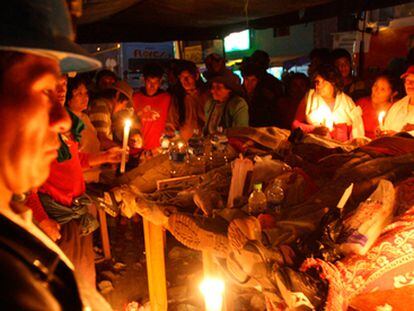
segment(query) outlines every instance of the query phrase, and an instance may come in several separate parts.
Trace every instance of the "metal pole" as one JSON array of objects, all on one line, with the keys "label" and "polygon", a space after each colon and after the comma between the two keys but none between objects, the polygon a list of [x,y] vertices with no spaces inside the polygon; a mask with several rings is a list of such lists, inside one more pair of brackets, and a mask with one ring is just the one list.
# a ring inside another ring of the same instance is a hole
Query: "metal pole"
[{"label": "metal pole", "polygon": [[359,49],[359,54],[358,71],[357,69],[358,77],[362,79],[364,71],[365,49],[364,47],[365,43],[364,41],[365,37],[366,20],[367,16],[366,11],[365,10],[362,14],[363,14],[363,22],[361,39]]}]

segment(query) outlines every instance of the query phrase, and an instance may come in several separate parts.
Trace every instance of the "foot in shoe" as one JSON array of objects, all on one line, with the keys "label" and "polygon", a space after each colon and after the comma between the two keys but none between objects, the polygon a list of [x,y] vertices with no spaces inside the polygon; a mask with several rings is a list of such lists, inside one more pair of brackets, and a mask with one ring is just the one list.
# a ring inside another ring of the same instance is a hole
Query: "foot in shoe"
[{"label": "foot in shoe", "polygon": [[[198,219],[195,217],[190,215],[179,213],[177,213],[170,216],[168,222],[168,228],[175,238],[186,246],[193,249],[203,251],[211,251],[216,256],[224,258],[228,256],[230,250],[227,237],[223,234],[212,229],[206,228],[205,223],[203,225],[203,220]],[[209,222],[214,222],[214,219],[208,219]]]},{"label": "foot in shoe", "polygon": [[236,226],[234,222],[231,222],[228,229],[228,237],[230,246],[235,250],[239,250],[243,248],[248,242],[249,241],[247,237],[246,236],[237,225]]},{"label": "foot in shoe", "polygon": [[249,241],[261,241],[261,237],[262,235],[260,222],[258,221],[256,217],[250,216],[249,217],[237,218],[231,221],[228,230],[228,237],[230,245],[233,249],[238,250],[242,249]]}]

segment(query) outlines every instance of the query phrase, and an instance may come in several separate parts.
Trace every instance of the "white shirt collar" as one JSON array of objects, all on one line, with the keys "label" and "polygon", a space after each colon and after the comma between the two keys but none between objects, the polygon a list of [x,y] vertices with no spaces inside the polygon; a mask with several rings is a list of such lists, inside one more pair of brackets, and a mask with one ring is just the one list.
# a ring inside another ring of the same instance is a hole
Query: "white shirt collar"
[{"label": "white shirt collar", "polygon": [[0,214],[1,214],[8,219],[28,232],[39,240],[47,247],[54,252],[59,255],[60,259],[72,270],[74,270],[74,267],[72,263],[57,245],[41,230],[32,222],[32,210],[29,209],[19,214],[15,213],[11,210],[7,209],[0,209]]}]

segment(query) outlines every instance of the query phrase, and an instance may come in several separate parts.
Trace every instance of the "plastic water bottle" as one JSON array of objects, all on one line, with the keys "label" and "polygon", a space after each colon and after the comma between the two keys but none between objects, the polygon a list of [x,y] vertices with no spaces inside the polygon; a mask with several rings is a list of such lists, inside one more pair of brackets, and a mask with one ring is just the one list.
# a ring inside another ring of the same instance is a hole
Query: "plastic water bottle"
[{"label": "plastic water bottle", "polygon": [[186,142],[181,138],[178,131],[175,131],[175,137],[170,141],[169,148],[169,156],[170,160],[171,168],[170,172],[172,177],[178,177],[184,172],[184,168],[186,164],[187,146]]},{"label": "plastic water bottle", "polygon": [[263,184],[259,183],[254,185],[254,189],[252,193],[250,195],[248,201],[248,213],[251,215],[256,215],[261,213],[264,212],[267,206],[267,201],[266,196],[262,191],[262,185]]},{"label": "plastic water bottle", "polygon": [[277,213],[281,213],[281,205],[283,201],[285,196],[281,180],[276,178],[270,185],[266,188],[265,193],[267,200],[268,206],[269,208]]},{"label": "plastic water bottle", "polygon": [[189,139],[188,144],[188,149],[189,163],[192,169],[192,172],[196,174],[200,174],[205,172],[205,168],[206,164],[204,152],[204,142],[203,138],[200,134],[200,132],[198,129],[194,129],[193,134],[193,136]]},{"label": "plastic water bottle", "polygon": [[227,154],[228,140],[227,136],[224,134],[223,129],[222,127],[217,127],[217,132],[213,135],[211,141],[212,147],[213,167],[217,167],[229,164],[228,163],[228,156]]}]

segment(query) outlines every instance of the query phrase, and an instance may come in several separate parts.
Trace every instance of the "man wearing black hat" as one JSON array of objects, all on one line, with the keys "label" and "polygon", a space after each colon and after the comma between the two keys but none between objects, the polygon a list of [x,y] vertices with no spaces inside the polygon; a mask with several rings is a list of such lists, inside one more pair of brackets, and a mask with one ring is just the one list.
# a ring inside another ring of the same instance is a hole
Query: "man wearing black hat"
[{"label": "man wearing black hat", "polygon": [[[65,110],[55,98],[55,89],[60,72],[59,65],[65,71],[79,71],[94,70],[100,66],[99,62],[91,58],[78,46],[73,41],[72,25],[63,1],[51,0],[15,0],[4,5],[0,13],[1,24],[0,33],[0,121],[2,128],[0,135],[0,268],[2,308],[6,310],[80,310],[91,305],[80,299],[78,286],[73,274],[73,265],[56,245],[39,229],[33,224],[31,211],[24,206],[24,193],[42,184],[48,176],[51,162],[56,159],[59,146],[58,134],[70,130],[70,119]],[[100,305],[99,310],[109,309],[104,305]]]},{"label": "man wearing black hat", "polygon": [[250,62],[254,63],[257,67],[259,71],[260,79],[260,87],[267,90],[274,94],[272,94],[276,99],[280,98],[283,94],[284,88],[283,83],[278,79],[269,73],[267,71],[270,65],[270,57],[268,53],[262,50],[257,50],[250,56]]}]

